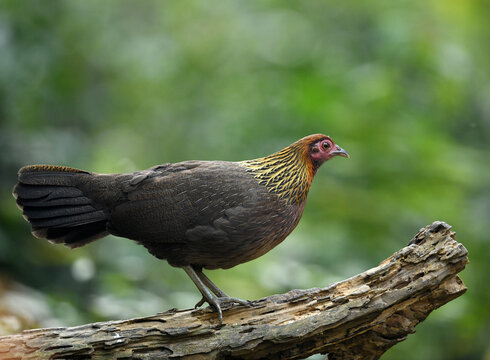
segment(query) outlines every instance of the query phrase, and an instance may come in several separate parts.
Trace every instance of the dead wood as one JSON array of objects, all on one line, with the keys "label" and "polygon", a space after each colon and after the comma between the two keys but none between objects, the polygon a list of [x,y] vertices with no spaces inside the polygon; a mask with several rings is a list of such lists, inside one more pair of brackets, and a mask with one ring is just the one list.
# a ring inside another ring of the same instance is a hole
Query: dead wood
[{"label": "dead wood", "polygon": [[427,317],[430,312],[464,293],[467,289],[457,275],[468,262],[466,248],[454,240],[454,234],[444,222],[435,222],[417,233],[410,243],[377,266],[353,277],[326,287],[292,291],[254,301],[252,306],[235,306],[224,309],[224,327],[217,329],[217,315],[210,308],[195,310],[171,310],[154,316],[118,321],[102,322],[67,328],[51,328],[28,330],[15,335],[0,337],[0,359],[166,359],[198,359],[202,358],[217,359],[241,358],[246,359],[301,359],[316,353],[328,353],[328,359],[377,359],[389,348],[413,333],[416,325]]}]

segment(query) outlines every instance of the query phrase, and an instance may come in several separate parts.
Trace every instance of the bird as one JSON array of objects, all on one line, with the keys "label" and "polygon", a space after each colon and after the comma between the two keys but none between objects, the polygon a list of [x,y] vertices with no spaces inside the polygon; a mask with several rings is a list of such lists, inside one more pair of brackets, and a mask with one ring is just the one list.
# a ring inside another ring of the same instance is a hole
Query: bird
[{"label": "bird", "polygon": [[18,171],[18,181],[13,190],[13,195],[26,220],[30,223],[33,236],[72,248],[78,248],[110,234],[130,239],[144,246],[150,254],[184,270],[203,296],[197,307],[207,303],[218,312],[220,328],[223,322],[222,307],[226,304],[252,305],[249,301],[228,296],[204,274],[202,270],[227,269],[262,256],[283,241],[294,229],[302,216],[310,186],[317,171],[323,163],[337,156],[349,158],[349,154],[326,135],[314,134],[302,138],[281,150],[265,157],[236,162],[226,161],[202,161],[194,160],[158,165],[145,170],[128,173],[101,174],[60,165],[28,165]]}]

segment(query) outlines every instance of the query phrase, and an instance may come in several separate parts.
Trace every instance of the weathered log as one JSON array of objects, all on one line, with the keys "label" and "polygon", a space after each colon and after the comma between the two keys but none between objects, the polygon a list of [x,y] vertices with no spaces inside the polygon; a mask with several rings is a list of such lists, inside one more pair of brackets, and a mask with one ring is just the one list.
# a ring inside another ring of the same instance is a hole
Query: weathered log
[{"label": "weathered log", "polygon": [[218,317],[210,308],[195,310],[171,310],[154,316],[118,321],[102,322],[67,328],[52,328],[29,330],[15,335],[0,337],[0,359],[127,359],[174,358],[197,359],[201,358],[220,359],[242,358],[251,359],[301,359],[316,353],[328,353],[328,359],[377,359],[389,348],[413,333],[416,325],[427,317],[430,312],[464,293],[466,289],[457,274],[468,262],[466,248],[454,240],[454,234],[444,222],[435,222],[417,233],[410,243],[377,266],[353,277],[326,287],[292,291],[254,301],[252,306],[235,306],[224,309],[224,327],[217,328]]}]

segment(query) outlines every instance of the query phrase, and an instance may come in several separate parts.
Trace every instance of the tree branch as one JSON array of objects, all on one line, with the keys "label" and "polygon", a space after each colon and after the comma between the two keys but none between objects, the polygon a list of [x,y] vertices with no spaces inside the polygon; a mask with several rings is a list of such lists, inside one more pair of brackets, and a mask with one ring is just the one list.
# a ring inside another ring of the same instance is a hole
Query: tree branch
[{"label": "tree branch", "polygon": [[120,321],[103,322],[68,328],[52,328],[28,330],[16,335],[0,337],[0,359],[120,359],[177,358],[194,359],[204,357],[217,359],[234,358],[301,359],[316,353],[329,353],[329,359],[378,359],[388,348],[405,339],[430,312],[464,293],[467,289],[457,275],[468,262],[466,248],[454,240],[454,234],[444,222],[435,222],[418,232],[409,244],[376,267],[348,279],[320,289],[296,290],[254,301],[252,306],[235,306],[224,310],[224,327],[217,329],[217,315],[209,308],[197,310],[172,310],[153,316]]}]

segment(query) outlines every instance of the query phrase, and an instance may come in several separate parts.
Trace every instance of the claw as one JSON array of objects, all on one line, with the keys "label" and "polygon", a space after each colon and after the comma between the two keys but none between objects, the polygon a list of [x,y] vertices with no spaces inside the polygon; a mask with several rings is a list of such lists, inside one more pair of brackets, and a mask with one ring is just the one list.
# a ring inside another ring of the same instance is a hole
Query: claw
[{"label": "claw", "polygon": [[213,307],[217,310],[219,318],[219,322],[218,329],[222,327],[223,323],[222,325],[223,318],[221,306],[224,305],[230,304],[237,303],[241,305],[251,306],[252,302],[248,300],[244,300],[237,298],[231,297],[225,296],[227,297],[215,297],[209,300],[204,300],[206,301]]},{"label": "claw", "polygon": [[219,325],[218,329],[222,327],[222,322],[223,318],[222,311],[221,307],[230,304],[234,304],[234,303],[246,306],[253,306],[252,302],[248,300],[243,300],[238,298],[225,296],[226,297],[214,297],[208,300],[204,297],[195,305],[195,309],[201,306],[206,302],[218,312],[219,320]]},{"label": "claw", "polygon": [[219,321],[219,325],[218,323],[217,329],[220,329],[223,325],[223,317],[222,310],[220,304],[219,298],[215,298],[211,300],[211,305],[214,306],[218,313]]},{"label": "claw", "polygon": [[206,302],[206,300],[203,296],[199,302],[195,304],[194,308],[196,309],[201,306]]}]

